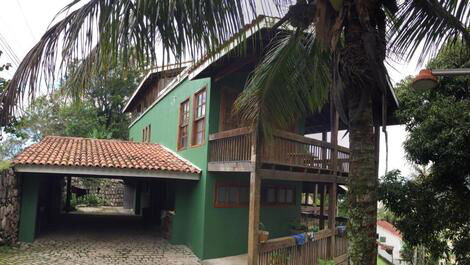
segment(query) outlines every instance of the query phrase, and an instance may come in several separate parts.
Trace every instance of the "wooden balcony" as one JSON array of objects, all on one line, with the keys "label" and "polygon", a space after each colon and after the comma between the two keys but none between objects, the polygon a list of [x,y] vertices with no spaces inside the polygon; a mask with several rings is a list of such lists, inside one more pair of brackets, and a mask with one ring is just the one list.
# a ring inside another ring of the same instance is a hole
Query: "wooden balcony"
[{"label": "wooden balcony", "polygon": [[272,239],[260,244],[259,248],[258,265],[284,264],[307,265],[318,265],[320,259],[327,260],[334,260],[335,264],[347,264],[347,251],[348,243],[346,237],[337,235],[335,231],[327,229],[315,234],[313,239],[307,241],[301,246],[296,245],[295,239],[292,237],[287,237]]},{"label": "wooden balcony", "polygon": [[[343,182],[349,171],[349,149],[341,146],[334,145],[328,142],[322,141],[283,131],[277,131],[273,134],[273,138],[261,147],[261,153],[260,157],[261,167],[258,172],[265,178],[299,180],[304,181],[310,175],[315,175],[315,181],[324,182]],[[246,127],[216,133],[209,136],[209,163],[208,167],[209,171],[230,172],[250,172],[253,166],[252,155],[252,128]]]}]

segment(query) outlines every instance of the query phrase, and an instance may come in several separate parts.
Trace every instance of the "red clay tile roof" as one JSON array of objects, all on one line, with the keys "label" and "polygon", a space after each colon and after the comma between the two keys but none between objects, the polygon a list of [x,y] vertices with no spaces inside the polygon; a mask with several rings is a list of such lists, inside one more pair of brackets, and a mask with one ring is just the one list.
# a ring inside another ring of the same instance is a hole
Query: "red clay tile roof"
[{"label": "red clay tile roof", "polygon": [[383,228],[383,229],[400,238],[402,237],[401,234],[393,225],[386,221],[382,220],[378,221],[377,222],[377,226],[379,226]]},{"label": "red clay tile roof", "polygon": [[32,145],[16,156],[13,162],[14,165],[41,165],[60,166],[83,167],[135,169],[157,170],[190,173],[200,173],[199,169],[179,157],[159,144],[144,143],[116,140],[104,140],[85,138],[52,136],[48,136],[36,144]]}]

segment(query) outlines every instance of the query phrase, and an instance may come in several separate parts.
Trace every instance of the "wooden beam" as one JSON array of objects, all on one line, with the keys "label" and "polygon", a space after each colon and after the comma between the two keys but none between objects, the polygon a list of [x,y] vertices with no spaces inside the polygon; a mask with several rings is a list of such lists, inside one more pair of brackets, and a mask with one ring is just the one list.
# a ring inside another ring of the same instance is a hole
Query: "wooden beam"
[{"label": "wooden beam", "polygon": [[226,162],[228,161],[223,161],[221,162],[209,162],[208,165],[208,171],[221,172],[251,172],[254,166],[251,161],[232,161]]},{"label": "wooden beam", "polygon": [[[328,142],[324,142],[320,140],[315,139],[306,137],[302,135],[285,131],[279,130],[275,130],[273,134],[279,137],[297,142],[314,145],[320,146],[328,148],[333,148],[334,146],[333,144]],[[338,146],[336,141],[336,144],[339,151],[347,153],[350,153],[349,148],[341,146]],[[336,129],[336,136],[338,135],[337,133],[338,129]],[[337,116],[339,120],[339,116],[337,115]]]},{"label": "wooden beam", "polygon": [[259,59],[257,56],[253,55],[249,55],[250,57],[241,59],[236,62],[234,62],[225,67],[223,71],[219,72],[219,73],[216,77],[215,75],[214,81],[217,82],[227,76],[233,73],[238,71],[247,65],[253,63]]},{"label": "wooden beam", "polygon": [[331,237],[335,235],[335,231],[333,231],[330,229],[324,229],[314,234],[314,240],[320,240],[326,238]]},{"label": "wooden beam", "polygon": [[217,140],[220,139],[225,138],[238,136],[243,135],[250,134],[252,131],[251,127],[241,127],[243,128],[238,128],[215,133],[209,135],[209,141]]},{"label": "wooden beam", "polygon": [[262,179],[284,180],[295,181],[315,182],[324,183],[335,183],[346,184],[346,178],[338,176],[331,174],[311,173],[305,172],[300,172],[286,171],[270,169],[259,169],[258,172]]},{"label": "wooden beam", "polygon": [[317,203],[316,201],[318,194],[318,185],[316,182],[315,186],[314,201],[314,206],[317,207]]},{"label": "wooden beam", "polygon": [[[336,231],[336,211],[337,201],[336,203],[337,195],[337,184],[332,182],[329,186],[328,192],[329,196],[328,213],[328,228],[333,231]],[[334,234],[332,235],[330,239],[330,244],[329,248],[330,252],[330,257],[334,257],[335,255],[335,250],[336,246],[335,242],[335,238]]]},{"label": "wooden beam", "polygon": [[320,230],[323,230],[325,227],[325,218],[324,213],[325,195],[325,191],[326,189],[325,184],[321,184],[320,197],[320,220],[319,227],[320,225]]},{"label": "wooden beam", "polygon": [[72,211],[71,202],[71,178],[69,175],[67,178],[66,195],[65,211],[65,212],[69,212]]},{"label": "wooden beam", "polygon": [[[322,166],[323,168],[327,168],[327,148],[323,147],[321,148],[322,150],[322,154],[321,159],[323,162],[322,161]],[[323,142],[327,142],[327,132],[325,131],[323,132],[322,133],[322,140]]]},{"label": "wooden beam", "polygon": [[[330,120],[331,128],[331,143],[332,147],[331,160],[331,166],[334,171],[339,171],[338,164],[338,151],[340,151],[343,149],[338,146],[338,139],[339,119],[339,115],[333,103],[330,106],[330,116],[331,122]],[[348,150],[347,154],[348,152],[349,154],[349,148]]]},{"label": "wooden beam", "polygon": [[337,264],[341,264],[347,262],[348,256],[347,252],[346,254],[341,255],[337,257],[333,257],[335,258],[333,259],[336,265]]},{"label": "wooden beam", "polygon": [[286,236],[288,237],[284,237],[272,239],[260,244],[259,253],[274,251],[275,250],[289,247],[297,245],[295,239],[291,236]]},{"label": "wooden beam", "polygon": [[381,126],[377,125],[374,127],[375,145],[375,155],[374,153],[375,159],[375,163],[376,171],[377,177],[379,173],[378,171],[379,167],[380,147],[380,127]]},{"label": "wooden beam", "polygon": [[257,129],[252,135],[251,158],[251,162],[255,165],[250,174],[250,197],[249,208],[248,231],[248,265],[258,265],[259,249],[259,233],[260,211],[260,204],[261,182],[261,177],[258,173],[258,169],[259,167],[258,162],[260,150],[259,145],[259,137]]}]

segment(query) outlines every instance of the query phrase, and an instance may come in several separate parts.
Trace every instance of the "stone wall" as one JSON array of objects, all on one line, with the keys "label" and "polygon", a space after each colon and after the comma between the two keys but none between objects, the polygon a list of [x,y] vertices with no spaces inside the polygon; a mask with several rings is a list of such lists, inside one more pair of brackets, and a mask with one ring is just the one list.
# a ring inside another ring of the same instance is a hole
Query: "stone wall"
[{"label": "stone wall", "polygon": [[72,177],[72,185],[76,187],[82,188],[88,190],[88,194],[96,196],[100,198],[105,201],[105,206],[123,206],[123,199],[124,187],[122,181],[123,180],[115,179],[88,178]]},{"label": "stone wall", "polygon": [[7,243],[13,243],[17,241],[18,233],[20,209],[20,186],[19,181],[12,169],[7,169],[0,172],[0,245]]}]

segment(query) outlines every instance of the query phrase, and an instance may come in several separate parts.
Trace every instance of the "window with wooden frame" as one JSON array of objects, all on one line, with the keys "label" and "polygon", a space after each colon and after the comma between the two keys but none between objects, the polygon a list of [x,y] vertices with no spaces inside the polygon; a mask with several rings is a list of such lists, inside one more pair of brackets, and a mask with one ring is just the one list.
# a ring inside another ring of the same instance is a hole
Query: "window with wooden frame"
[{"label": "window with wooden frame", "polygon": [[249,204],[249,196],[250,192],[248,183],[224,182],[217,182],[215,189],[215,198],[214,200],[216,208],[236,208],[247,207]]},{"label": "window with wooden frame", "polygon": [[277,205],[295,205],[295,196],[296,196],[295,192],[295,188],[290,186],[276,185],[268,185],[262,186],[261,193],[261,203],[265,205],[270,205],[274,206]]},{"label": "window with wooden frame", "polygon": [[142,142],[146,142],[149,143],[150,141],[151,130],[151,126],[150,124],[148,125],[142,129]]},{"label": "window with wooden frame", "polygon": [[192,134],[192,146],[196,146],[204,144],[205,134],[205,125],[206,109],[207,93],[206,88],[203,88],[194,95],[194,104]]},{"label": "window with wooden frame", "polygon": [[188,145],[188,137],[189,119],[190,103],[189,98],[188,98],[180,104],[179,115],[178,136],[178,141],[177,139],[178,147],[177,145],[178,150],[180,150],[185,149]]}]

